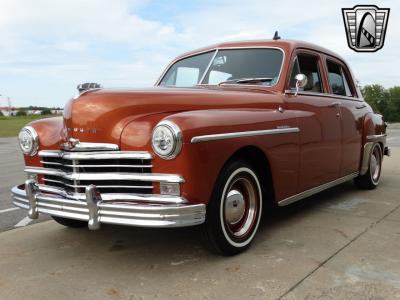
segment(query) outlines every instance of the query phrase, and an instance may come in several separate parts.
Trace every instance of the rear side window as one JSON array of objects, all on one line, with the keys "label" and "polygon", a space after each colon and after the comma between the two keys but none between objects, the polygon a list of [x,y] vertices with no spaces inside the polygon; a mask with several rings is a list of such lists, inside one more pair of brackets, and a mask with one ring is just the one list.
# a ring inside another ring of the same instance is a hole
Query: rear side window
[{"label": "rear side window", "polygon": [[330,61],[327,61],[328,73],[329,83],[333,94],[352,97],[353,95],[350,86],[343,69],[341,65],[335,63]]},{"label": "rear side window", "polygon": [[300,73],[301,73],[307,76],[307,83],[305,87],[304,86],[304,91],[314,92],[318,93],[322,93],[322,89],[321,76],[318,64],[318,57],[313,56],[309,55],[298,55],[295,59],[291,75],[290,82],[290,89],[296,89],[296,83],[295,76]]}]

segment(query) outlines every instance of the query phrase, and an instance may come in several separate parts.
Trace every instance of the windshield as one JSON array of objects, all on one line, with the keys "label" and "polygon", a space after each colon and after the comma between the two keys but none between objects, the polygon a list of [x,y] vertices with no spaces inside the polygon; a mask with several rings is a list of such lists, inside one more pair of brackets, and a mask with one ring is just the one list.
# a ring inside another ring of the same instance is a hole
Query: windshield
[{"label": "windshield", "polygon": [[268,86],[275,85],[279,78],[283,57],[283,53],[280,49],[268,48],[260,48],[252,49],[226,49],[218,50],[217,54],[213,51],[185,58],[175,63],[164,76],[160,82],[160,85],[167,86],[190,87],[199,84],[208,84],[212,85],[225,84],[253,84]]}]

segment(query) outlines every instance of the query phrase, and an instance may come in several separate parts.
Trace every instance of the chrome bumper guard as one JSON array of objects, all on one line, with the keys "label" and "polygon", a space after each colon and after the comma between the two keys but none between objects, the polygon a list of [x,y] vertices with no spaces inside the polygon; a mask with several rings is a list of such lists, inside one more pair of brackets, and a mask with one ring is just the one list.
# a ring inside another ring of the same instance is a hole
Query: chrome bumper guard
[{"label": "chrome bumper guard", "polygon": [[[135,201],[133,196],[129,201],[123,199],[117,200],[103,200],[100,193],[98,193],[94,184],[86,187],[85,200],[72,200],[60,195],[42,192],[34,180],[30,179],[25,182],[25,190],[20,186],[12,187],[12,192],[13,202],[15,206],[28,210],[28,216],[33,219],[38,218],[39,213],[66,218],[87,221],[89,229],[94,230],[99,229],[101,223],[147,227],[183,227],[197,225],[203,223],[205,219],[206,208],[204,204],[188,204],[176,203],[168,204],[162,203],[162,198],[160,203],[142,203],[140,201]],[[157,198],[157,195],[151,198]]]}]

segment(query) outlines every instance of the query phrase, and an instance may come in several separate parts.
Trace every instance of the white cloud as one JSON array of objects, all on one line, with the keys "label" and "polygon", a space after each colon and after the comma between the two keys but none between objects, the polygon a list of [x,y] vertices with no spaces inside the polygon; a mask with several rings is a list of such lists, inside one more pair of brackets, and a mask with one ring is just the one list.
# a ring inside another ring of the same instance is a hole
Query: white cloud
[{"label": "white cloud", "polygon": [[309,1],[301,3],[293,0],[281,1],[249,0],[245,2],[227,0],[207,1],[190,10],[184,9],[185,2],[179,10],[164,11],[158,18],[146,18],[143,9],[157,10],[159,4],[150,1],[130,0],[1,0],[0,5],[0,88],[0,93],[10,95],[16,105],[38,104],[51,105],[62,105],[69,96],[75,93],[75,84],[85,81],[97,81],[106,86],[151,86],[169,60],[183,52],[217,42],[231,40],[271,38],[275,30],[279,30],[281,37],[310,41],[336,51],[348,61],[363,84],[378,82],[387,86],[399,84],[397,70],[399,66],[398,51],[400,44],[399,4],[395,1],[380,1],[378,7],[391,7],[391,13],[385,47],[377,53],[361,54],[353,52],[347,46],[341,13],[341,7],[350,7],[358,3],[351,1]]}]

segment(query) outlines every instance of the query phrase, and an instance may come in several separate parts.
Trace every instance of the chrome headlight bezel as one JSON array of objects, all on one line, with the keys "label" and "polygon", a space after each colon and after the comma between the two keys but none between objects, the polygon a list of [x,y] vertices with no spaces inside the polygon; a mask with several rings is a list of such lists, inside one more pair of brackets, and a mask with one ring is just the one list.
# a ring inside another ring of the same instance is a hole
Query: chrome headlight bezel
[{"label": "chrome headlight bezel", "polygon": [[[179,127],[172,121],[165,120],[158,123],[154,128],[152,134],[152,138],[151,143],[153,151],[160,157],[164,159],[169,160],[174,159],[180,152],[182,148],[182,133]],[[173,144],[168,151],[162,150],[159,145],[157,139],[156,141],[156,136],[160,130],[164,130],[164,132],[168,133],[172,139]]]},{"label": "chrome headlight bezel", "polygon": [[[26,155],[33,156],[37,154],[39,145],[39,139],[38,135],[36,131],[33,127],[29,126],[24,126],[21,130],[18,135],[19,146],[22,152]],[[30,139],[31,145],[29,149],[23,147],[22,142],[22,134],[24,134]]]}]

